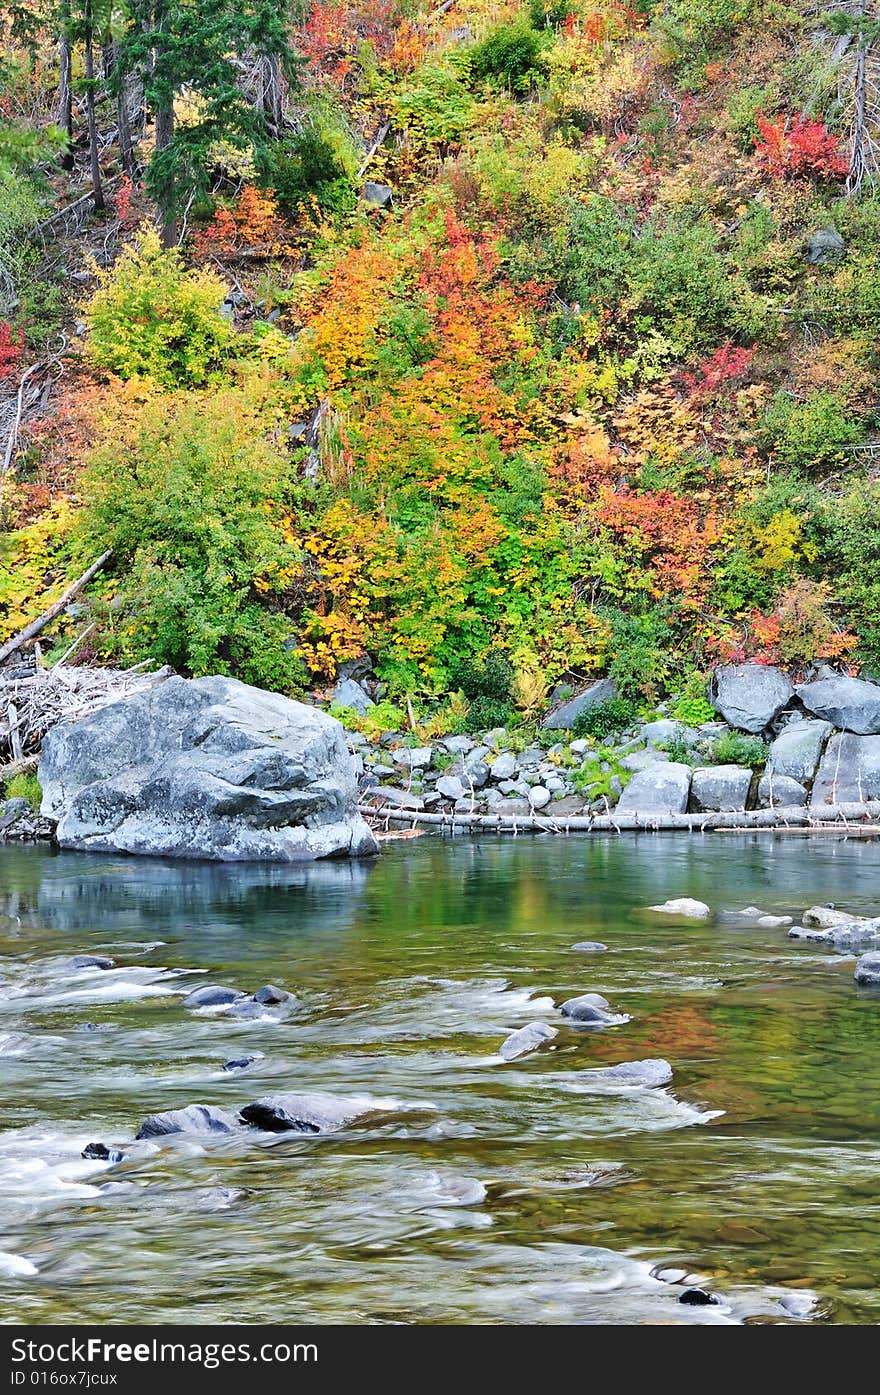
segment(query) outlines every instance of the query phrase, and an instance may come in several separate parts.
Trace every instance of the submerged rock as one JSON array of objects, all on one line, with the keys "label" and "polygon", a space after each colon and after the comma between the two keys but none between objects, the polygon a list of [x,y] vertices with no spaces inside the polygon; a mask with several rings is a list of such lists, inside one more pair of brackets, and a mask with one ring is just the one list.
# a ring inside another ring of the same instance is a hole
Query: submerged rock
[{"label": "submerged rock", "polygon": [[183,998],[183,1005],[188,1008],[197,1008],[230,1004],[244,998],[244,994],[239,990],[224,985],[208,984],[195,989]]},{"label": "submerged rock", "polygon": [[111,1148],[101,1142],[94,1142],[86,1145],[81,1154],[83,1159],[90,1160],[107,1161],[114,1164],[123,1161],[126,1155],[121,1149]]},{"label": "submerged rock", "polygon": [[564,1001],[561,1005],[560,1010],[563,1017],[580,1024],[601,1026],[614,1025],[629,1020],[625,1015],[609,1012],[610,1004],[603,996],[595,993],[589,993]]},{"label": "submerged rock", "polygon": [[245,1056],[231,1059],[225,1062],[222,1067],[223,1071],[228,1072],[232,1072],[245,1070],[259,1058],[255,1056]]},{"label": "submerged rock", "polygon": [[880,986],[880,953],[873,952],[864,955],[858,960],[854,975],[856,983],[863,986]]},{"label": "submerged rock", "polygon": [[254,993],[253,998],[256,1003],[264,1005],[274,1005],[291,1000],[292,994],[271,984],[265,984]]},{"label": "submerged rock", "polygon": [[718,1305],[720,1301],[717,1296],[711,1294],[705,1290],[698,1288],[689,1288],[682,1293],[678,1298],[678,1302],[682,1304],[697,1306]]},{"label": "submerged rock", "polygon": [[787,677],[773,666],[747,663],[720,667],[714,672],[711,695],[716,709],[733,728],[757,735],[768,726],[792,698],[794,691]]},{"label": "submerged rock", "polygon": [[275,1132],[325,1133],[339,1130],[370,1114],[388,1112],[382,1101],[375,1101],[362,1097],[347,1097],[321,1093],[299,1094],[290,1093],[264,1097],[244,1107],[239,1113],[244,1121],[266,1131]]},{"label": "submerged rock", "polygon": [[573,944],[570,948],[574,951],[583,952],[603,952],[607,951],[608,946],[602,942],[588,941],[581,941]]},{"label": "submerged rock", "polygon": [[107,956],[82,954],[73,957],[68,961],[67,966],[72,969],[83,969],[94,968],[106,971],[115,967],[115,960]]},{"label": "submerged rock", "polygon": [[236,1130],[235,1118],[221,1109],[201,1104],[193,1104],[183,1108],[149,1116],[144,1119],[135,1137],[140,1140],[180,1133],[209,1134],[230,1134]]},{"label": "submerged rock", "polygon": [[653,905],[648,908],[651,912],[676,918],[694,920],[706,920],[712,918],[712,910],[707,904],[693,898],[675,898],[660,904]]},{"label": "submerged rock", "polygon": [[44,739],[38,775],[43,792],[42,813],[57,820],[57,841],[66,848],[212,860],[304,861],[328,856],[373,854],[379,846],[358,812],[356,771],[341,724],[317,709],[222,676],[188,680],[174,676],[110,704],[78,720],[56,724]]},{"label": "submerged rock", "polygon": [[661,1058],[647,1058],[642,1060],[620,1063],[613,1066],[590,1068],[579,1073],[587,1080],[653,1088],[668,1084],[672,1080],[673,1072],[669,1062]]},{"label": "submerged rock", "polygon": [[540,1021],[527,1025],[511,1033],[499,1047],[498,1054],[506,1060],[512,1060],[536,1050],[544,1043],[558,1036],[558,1029]]}]

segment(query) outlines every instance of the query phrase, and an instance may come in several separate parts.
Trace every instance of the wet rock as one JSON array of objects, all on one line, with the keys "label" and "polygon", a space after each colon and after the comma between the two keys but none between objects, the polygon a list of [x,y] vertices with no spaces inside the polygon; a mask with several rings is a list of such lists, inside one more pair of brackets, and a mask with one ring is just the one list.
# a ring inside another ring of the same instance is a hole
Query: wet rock
[{"label": "wet rock", "polygon": [[215,1187],[196,1194],[193,1200],[197,1210],[210,1212],[227,1210],[241,1201],[247,1198],[249,1194],[244,1188]]},{"label": "wet rock", "polygon": [[792,917],[784,915],[772,915],[768,914],[759,916],[756,921],[757,926],[764,929],[771,929],[784,928],[792,924]]},{"label": "wet rock", "polygon": [[805,1319],[812,1316],[816,1308],[816,1300],[812,1295],[792,1293],[784,1296],[779,1300],[779,1307],[789,1316],[796,1319]]},{"label": "wet rock", "polygon": [[761,778],[758,785],[758,806],[762,808],[800,808],[806,805],[808,797],[806,788],[796,780],[783,775],[765,773]]},{"label": "wet rock", "polygon": [[571,729],[579,715],[617,697],[617,687],[613,679],[601,679],[551,711],[544,720],[542,725],[546,729]]},{"label": "wet rock", "polygon": [[825,804],[858,803],[880,798],[880,735],[856,735],[845,732],[834,734],[829,740],[813,785],[811,807]]},{"label": "wet rock", "polygon": [[375,704],[359,683],[350,678],[345,678],[336,683],[332,692],[332,700],[335,705],[351,709],[363,716]]},{"label": "wet rock", "polygon": [[654,905],[648,908],[652,912],[676,918],[690,920],[706,920],[712,918],[712,910],[707,904],[693,898],[678,898],[668,900],[661,904]]},{"label": "wet rock", "polygon": [[750,769],[735,765],[720,765],[694,769],[691,788],[691,806],[697,811],[740,812],[746,809],[753,776]]},{"label": "wet rock", "polygon": [[67,966],[72,969],[86,969],[93,968],[106,971],[115,967],[115,960],[108,956],[83,954],[72,957],[68,962]]},{"label": "wet rock", "polygon": [[589,993],[564,1001],[560,1008],[562,1016],[576,1023],[601,1026],[618,1024],[626,1018],[609,1012],[610,1004],[603,996],[595,993]]},{"label": "wet rock", "polygon": [[774,740],[770,746],[765,774],[772,778],[786,777],[803,784],[811,782],[814,778],[825,743],[831,732],[831,725],[825,721],[813,719],[791,723]]},{"label": "wet rock", "polygon": [[88,1160],[106,1161],[115,1164],[124,1160],[125,1154],[121,1149],[112,1148],[101,1142],[93,1142],[86,1145],[81,1154],[82,1158]]},{"label": "wet rock", "polygon": [[619,812],[649,815],[680,814],[686,810],[689,798],[692,772],[689,766],[673,762],[656,764],[651,768],[636,773],[623,790],[617,807]]},{"label": "wet rock", "polygon": [[581,941],[573,944],[570,948],[574,951],[583,952],[603,952],[607,950],[607,945],[601,942],[589,941]]},{"label": "wet rock", "polygon": [[246,996],[239,990],[228,986],[213,984],[203,985],[186,995],[183,999],[183,1005],[191,1009],[229,1004],[242,999]]},{"label": "wet rock", "polygon": [[857,962],[854,975],[856,983],[862,986],[880,986],[880,953],[874,952],[863,955]]},{"label": "wet rock", "polygon": [[256,1003],[267,1005],[273,1005],[285,1002],[291,999],[293,995],[286,991],[271,984],[266,984],[260,988],[253,994],[253,998]]},{"label": "wet rock", "polygon": [[250,1055],[231,1059],[225,1062],[222,1067],[223,1071],[231,1073],[245,1070],[259,1058],[255,1056]]},{"label": "wet rock", "polygon": [[787,677],[772,666],[756,664],[738,664],[718,667],[713,675],[711,695],[715,708],[729,724],[739,730],[755,734],[759,733],[767,727],[792,698],[794,691]]},{"label": "wet rock", "polygon": [[201,1104],[193,1104],[186,1107],[149,1116],[144,1119],[135,1137],[140,1140],[181,1133],[204,1134],[230,1134],[236,1129],[235,1118],[221,1109]]},{"label": "wet rock", "polygon": [[825,678],[797,687],[797,695],[807,711],[846,732],[864,735],[880,733],[880,685],[851,677],[843,675],[832,678]]},{"label": "wet rock", "polygon": [[621,1063],[613,1066],[592,1068],[579,1072],[587,1080],[630,1086],[642,1086],[646,1088],[656,1088],[666,1085],[672,1080],[673,1072],[669,1062],[661,1058],[647,1058],[642,1060]]},{"label": "wet rock", "polygon": [[536,1050],[544,1043],[558,1036],[558,1030],[541,1021],[528,1024],[510,1034],[497,1050],[500,1056],[509,1061]]},{"label": "wet rock", "polygon": [[816,905],[805,911],[802,916],[803,924],[808,927],[827,928],[842,925],[848,925],[863,918],[831,906]]},{"label": "wet rock", "polygon": [[337,1131],[370,1114],[384,1112],[380,1103],[361,1098],[353,1098],[321,1093],[300,1094],[288,1093],[264,1097],[244,1107],[240,1112],[244,1121],[258,1128],[272,1132],[324,1133]]},{"label": "wet rock", "polygon": [[42,814],[58,820],[56,839],[65,848],[220,861],[305,861],[331,856],[376,854],[379,845],[357,810],[357,777],[342,725],[324,711],[222,676],[187,680],[173,675],[76,720],[57,723],[44,738],[38,776],[43,792]]},{"label": "wet rock", "polygon": [[682,1293],[678,1298],[678,1302],[686,1305],[699,1306],[718,1305],[720,1300],[716,1296],[711,1294],[705,1290],[698,1288],[689,1288]]},{"label": "wet rock", "polygon": [[243,1020],[266,1018],[267,1013],[267,1007],[251,998],[245,998],[229,1005],[224,1015]]},{"label": "wet rock", "polygon": [[99,1034],[111,1032],[117,1030],[116,1026],[112,1024],[99,1024],[92,1022],[84,1022],[76,1024],[73,1030],[82,1033],[92,1033]]}]

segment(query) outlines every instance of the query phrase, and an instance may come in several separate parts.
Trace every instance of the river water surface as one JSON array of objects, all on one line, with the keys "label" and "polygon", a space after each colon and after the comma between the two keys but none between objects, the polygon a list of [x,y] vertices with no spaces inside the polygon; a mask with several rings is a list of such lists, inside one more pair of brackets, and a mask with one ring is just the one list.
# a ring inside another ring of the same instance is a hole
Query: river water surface
[{"label": "river water surface", "polygon": [[[307,869],[224,867],[0,848],[0,1320],[5,1322],[860,1323],[880,1321],[880,995],[855,989],[852,960],[728,914],[749,905],[794,915],[818,901],[876,914],[880,908],[880,847],[864,840],[634,834],[617,838],[421,839],[387,845],[377,864],[318,864]],[[372,1122],[327,1137],[247,1132],[228,1138],[171,1137],[138,1146],[116,1165],[80,1158],[92,1140],[128,1149],[145,1114],[197,1102],[235,1109],[283,1089],[370,1096],[394,1106]],[[252,990],[268,980],[296,993],[299,1006],[246,1021],[181,1007],[183,993],[209,980]],[[595,989],[631,1020],[598,1032],[567,1029],[553,1003]],[[662,1089],[612,1088],[589,1076],[591,1067],[664,1056],[675,1073]],[[506,1065],[495,1054],[508,1031],[538,1019],[561,1028],[552,1048]],[[656,924],[641,913],[649,904],[685,894],[707,900],[719,916],[712,925]],[[112,955],[115,970],[72,970],[65,960],[80,952]],[[718,1295],[712,1307],[679,1303],[689,1284]],[[577,940],[605,941],[602,955],[572,951]],[[254,1055],[246,1070],[223,1072],[226,1060]]]}]

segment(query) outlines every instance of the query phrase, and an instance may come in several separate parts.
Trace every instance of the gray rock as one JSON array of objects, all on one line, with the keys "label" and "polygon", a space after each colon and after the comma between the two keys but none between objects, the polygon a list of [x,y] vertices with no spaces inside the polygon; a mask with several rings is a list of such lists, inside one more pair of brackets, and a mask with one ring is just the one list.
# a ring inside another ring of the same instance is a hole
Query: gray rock
[{"label": "gray rock", "polygon": [[387,1112],[380,1102],[360,1097],[345,1097],[322,1093],[304,1094],[287,1093],[264,1097],[244,1107],[240,1112],[243,1120],[261,1129],[272,1132],[326,1133],[341,1129],[368,1115]]},{"label": "gray rock", "polygon": [[57,723],[44,739],[39,769],[44,815],[58,820],[57,840],[65,848],[227,861],[257,860],[300,861],[335,855],[361,856],[379,850],[376,840],[358,813],[355,769],[340,723],[319,710],[221,676],[189,680],[172,677],[72,722]]},{"label": "gray rock", "polygon": [[236,1128],[236,1120],[225,1111],[201,1104],[193,1104],[183,1108],[149,1116],[142,1122],[135,1139],[140,1140],[179,1133],[214,1134],[231,1134]]},{"label": "gray rock", "polygon": [[860,735],[880,734],[880,685],[846,676],[818,680],[798,687],[797,695],[808,712],[831,723],[834,727]]},{"label": "gray rock", "polygon": [[392,758],[397,765],[410,770],[424,769],[430,766],[433,755],[432,747],[422,747],[420,748],[402,748],[394,751]]},{"label": "gray rock", "polygon": [[466,792],[464,784],[458,776],[450,775],[443,775],[436,781],[436,791],[446,799],[457,800],[463,798]]},{"label": "gray rock", "polygon": [[813,785],[811,800],[812,807],[827,804],[856,803],[880,798],[880,735],[862,736],[844,732],[834,734],[829,740]]},{"label": "gray rock", "polygon": [[804,250],[806,261],[812,265],[838,265],[846,255],[846,245],[844,239],[836,229],[828,227],[816,229],[807,237]]},{"label": "gray rock", "polygon": [[579,1077],[588,1082],[608,1083],[624,1086],[641,1086],[647,1088],[654,1088],[664,1086],[672,1080],[673,1072],[669,1062],[661,1058],[647,1058],[642,1060],[621,1063],[613,1066],[592,1068],[579,1072]]},{"label": "gray rock", "polygon": [[471,788],[480,789],[485,786],[489,778],[489,767],[483,760],[467,760],[463,766],[454,773],[459,773],[467,793]]},{"label": "gray rock", "polygon": [[389,207],[393,200],[393,189],[389,185],[373,181],[366,181],[363,190],[363,197],[366,202],[376,207],[383,208]]},{"label": "gray rock", "polygon": [[124,1160],[126,1154],[121,1149],[110,1147],[102,1142],[93,1142],[86,1145],[81,1154],[82,1158],[88,1160],[106,1161],[112,1164],[118,1163]]},{"label": "gray rock", "polygon": [[453,754],[464,755],[473,750],[477,743],[471,737],[464,735],[454,735],[443,738],[440,744],[448,753]]},{"label": "gray rock", "polygon": [[532,808],[539,811],[551,802],[551,792],[545,787],[541,785],[536,785],[531,787],[528,798]]},{"label": "gray rock", "polygon": [[694,746],[700,739],[699,733],[695,729],[687,727],[682,723],[672,719],[665,718],[646,723],[640,730],[640,735],[643,741],[650,747],[665,745],[675,741],[685,742],[689,746]]},{"label": "gray rock", "polygon": [[691,804],[695,811],[741,812],[746,809],[753,776],[750,769],[734,765],[721,765],[694,769],[691,791]]},{"label": "gray rock", "polygon": [[594,707],[617,698],[617,687],[613,679],[602,679],[594,683],[549,713],[542,724],[545,729],[568,729],[572,728],[578,716],[590,710]]},{"label": "gray rock", "polygon": [[804,784],[811,782],[816,772],[824,745],[832,729],[829,723],[821,720],[802,720],[786,727],[771,744],[765,774],[775,777],[786,777]]},{"label": "gray rock", "polygon": [[188,1008],[196,1008],[225,1005],[229,1004],[241,999],[245,996],[240,990],[227,986],[211,984],[206,984],[192,991],[183,998],[183,1005]]},{"label": "gray rock", "polygon": [[245,1070],[259,1058],[256,1056],[242,1056],[244,1057],[233,1058],[225,1062],[222,1067],[222,1071],[230,1073]]},{"label": "gray rock", "polygon": [[605,952],[608,947],[603,942],[587,941],[581,941],[573,944],[570,948],[574,951],[583,952]]},{"label": "gray rock", "polygon": [[338,680],[333,689],[332,700],[336,705],[352,709],[363,716],[370,707],[375,705],[372,700],[359,683],[350,678]]},{"label": "gray rock", "polygon": [[627,770],[634,773],[652,768],[652,767],[669,761],[669,757],[667,753],[653,747],[649,747],[645,749],[632,752],[621,757],[620,764]]},{"label": "gray rock", "polygon": [[506,1060],[512,1060],[536,1050],[544,1043],[558,1036],[558,1029],[541,1022],[535,1022],[527,1025],[511,1033],[499,1047],[498,1054]]},{"label": "gray rock", "polygon": [[517,772],[517,761],[515,755],[510,752],[504,752],[494,759],[489,765],[490,774],[492,779],[498,782],[512,780]]},{"label": "gray rock", "polygon": [[712,910],[707,904],[699,900],[691,898],[675,898],[659,904],[652,905],[647,909],[651,912],[685,920],[709,920],[712,916]]},{"label": "gray rock", "polygon": [[289,1000],[293,997],[290,993],[271,984],[266,984],[257,990],[253,996],[255,1002],[264,1005],[275,1005]]},{"label": "gray rock", "polygon": [[804,807],[807,803],[808,793],[805,787],[798,781],[785,776],[765,772],[758,783],[758,805],[762,808]]},{"label": "gray rock", "polygon": [[115,960],[108,956],[83,954],[72,957],[68,962],[68,967],[72,969],[85,969],[94,968],[106,971],[115,967]]},{"label": "gray rock", "polygon": [[625,1015],[615,1014],[609,1011],[610,1004],[601,994],[589,993],[564,1001],[560,1007],[562,1016],[578,1024],[598,1026],[614,1025],[629,1020]]},{"label": "gray rock", "polygon": [[758,734],[767,727],[792,698],[794,691],[787,677],[774,667],[756,664],[720,666],[714,673],[712,683],[712,699],[716,709],[730,725],[741,731]]},{"label": "gray rock", "polygon": [[391,786],[383,785],[373,791],[374,796],[395,807],[414,810],[420,810],[424,808],[424,799],[418,794]]},{"label": "gray rock", "polygon": [[880,986],[880,953],[875,953],[864,954],[857,962],[854,975],[856,983],[863,986]]},{"label": "gray rock", "polygon": [[673,762],[661,763],[636,773],[623,790],[617,807],[619,812],[646,814],[677,814],[686,811],[689,798],[692,772],[689,766]]}]

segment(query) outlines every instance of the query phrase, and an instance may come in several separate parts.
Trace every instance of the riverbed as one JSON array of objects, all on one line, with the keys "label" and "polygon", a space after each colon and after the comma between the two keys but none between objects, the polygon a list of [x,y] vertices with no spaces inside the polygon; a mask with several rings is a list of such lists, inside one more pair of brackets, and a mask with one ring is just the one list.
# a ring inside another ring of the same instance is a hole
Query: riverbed
[{"label": "riverbed", "polygon": [[[463,839],[428,837],[387,845],[377,862],[245,867],[64,854],[38,848],[0,848],[0,1310],[3,1322],[870,1323],[880,1321],[880,1096],[880,993],[855,989],[852,959],[734,914],[746,906],[795,917],[817,901],[875,915],[880,909],[880,847],[870,840],[705,834]],[[329,1136],[241,1131],[219,1139],[178,1135],[129,1149],[143,1116],[198,1101],[231,1110],[283,1089],[374,1097],[387,1112]],[[269,981],[297,995],[292,1009],[245,1019],[182,1007],[183,994],[210,981],[252,990]],[[561,1000],[595,990],[626,1020],[603,1030],[572,1030],[557,1012]],[[660,1089],[613,1085],[591,1069],[644,1058],[666,1058],[674,1077]],[[546,1049],[506,1064],[496,1053],[507,1033],[534,1020],[560,1029]],[[645,906],[683,895],[706,900],[717,914],[710,924],[667,924],[644,915]],[[119,1163],[82,1159],[83,1147],[98,1140],[129,1154]],[[76,954],[110,955],[112,970],[70,968]],[[603,941],[606,952],[575,952],[573,943]],[[681,1303],[694,1287],[717,1301]]]}]

